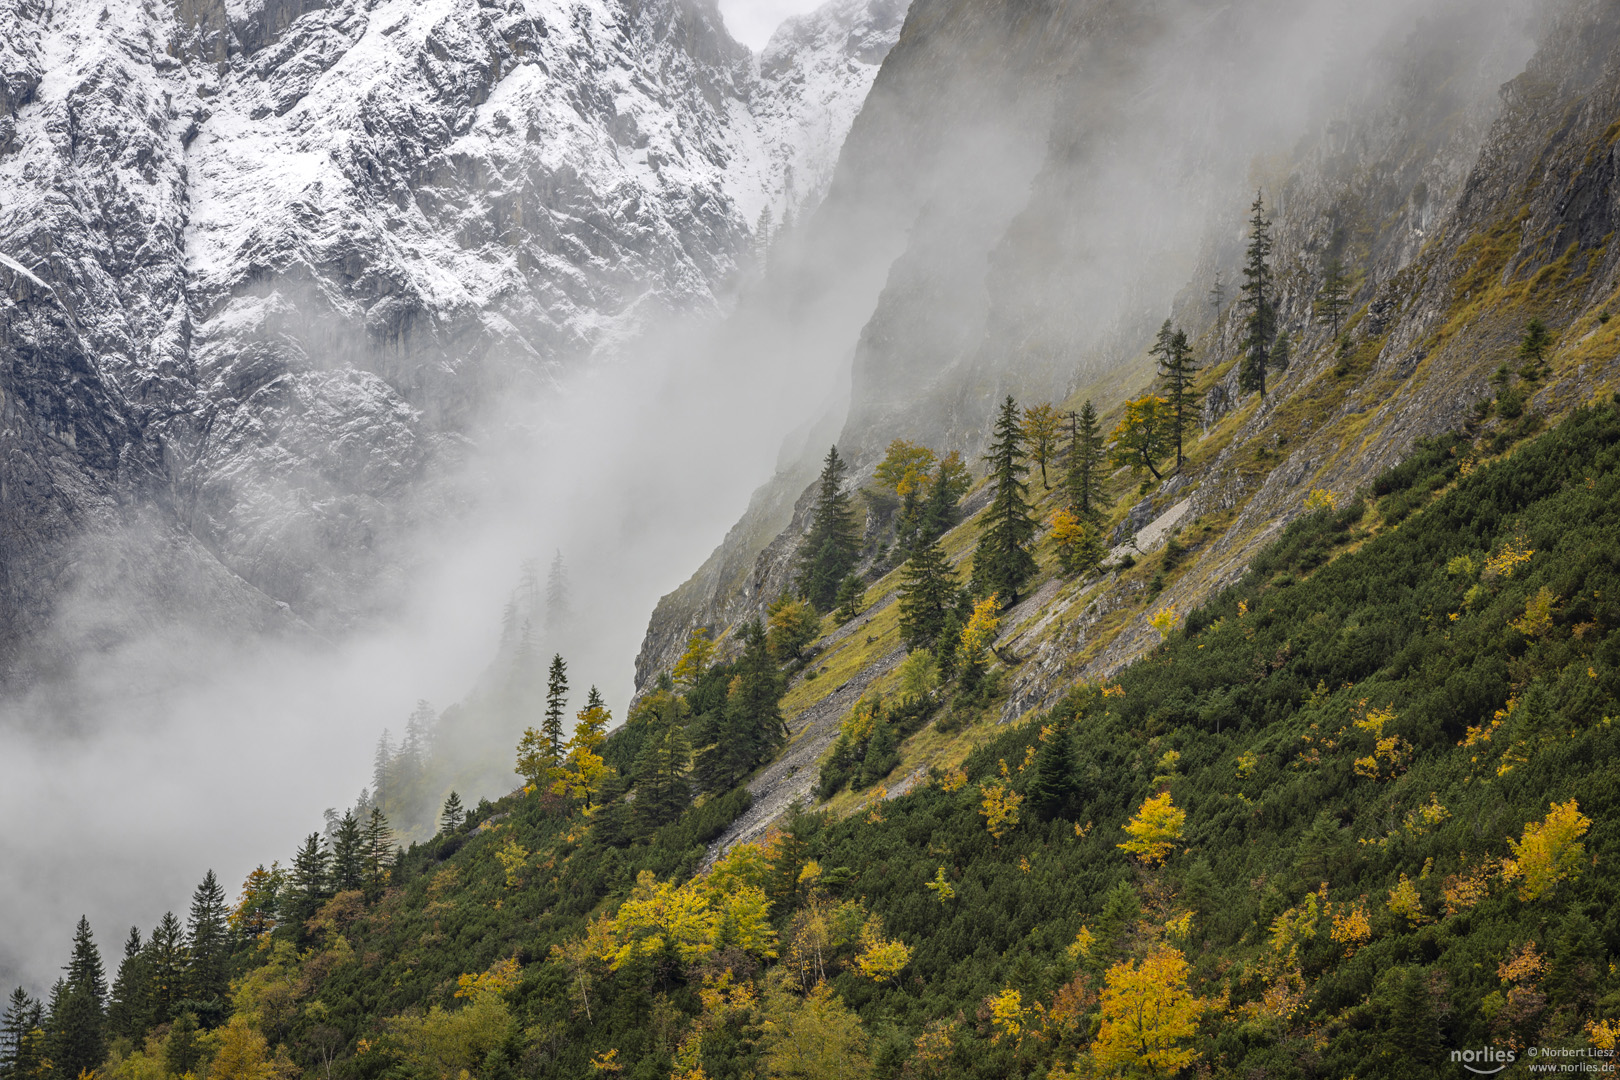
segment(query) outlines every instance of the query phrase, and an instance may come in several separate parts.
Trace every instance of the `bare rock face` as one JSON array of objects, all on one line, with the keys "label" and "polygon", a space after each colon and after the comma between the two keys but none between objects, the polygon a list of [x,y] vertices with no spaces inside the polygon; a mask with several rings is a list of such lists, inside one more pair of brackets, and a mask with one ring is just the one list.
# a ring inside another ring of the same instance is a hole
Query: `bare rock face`
[{"label": "bare rock face", "polygon": [[[75,577],[67,539],[103,527],[96,505],[141,507],[146,523],[205,552],[248,607],[283,604],[315,625],[338,629],[386,605],[401,556],[395,541],[422,520],[453,511],[462,495],[442,484],[491,399],[509,392],[542,393],[565,370],[614,351],[670,311],[723,313],[765,230],[823,193],[843,137],[904,17],[895,0],[841,1],[798,21],[761,61],[729,37],[712,2],[689,0],[580,4],[559,0],[172,0],[168,3],[2,0],[0,14],[0,239],[10,296],[3,344],[9,450],[0,463],[1,550],[17,601],[0,618],[0,656],[8,659]],[[31,474],[48,444],[54,448],[48,485]],[[70,399],[83,419],[65,428]]]}]

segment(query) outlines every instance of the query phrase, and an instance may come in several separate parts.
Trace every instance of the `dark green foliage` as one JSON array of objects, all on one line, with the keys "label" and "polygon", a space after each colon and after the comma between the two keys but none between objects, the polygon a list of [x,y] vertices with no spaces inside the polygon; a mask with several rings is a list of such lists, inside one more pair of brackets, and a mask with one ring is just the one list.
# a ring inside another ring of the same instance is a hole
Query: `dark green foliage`
[{"label": "dark green foliage", "polygon": [[373,806],[362,834],[363,857],[362,886],[368,901],[374,903],[380,899],[389,879],[389,867],[392,859],[394,844],[392,833],[386,817],[380,809]]},{"label": "dark green foliage", "polygon": [[844,489],[845,464],[834,446],[829,450],[818,483],[818,493],[809,532],[800,548],[799,565],[795,586],[799,594],[821,613],[829,612],[835,606],[838,587],[853,569],[858,558],[860,539],[848,493]]},{"label": "dark green foliage", "polygon": [[365,847],[361,826],[351,809],[346,811],[338,823],[332,838],[332,860],[330,884],[335,891],[346,891],[361,888],[364,880],[365,862]]},{"label": "dark green foliage", "polygon": [[1544,322],[1538,318],[1532,318],[1528,323],[1519,343],[1518,354],[1523,363],[1520,372],[1521,377],[1532,382],[1540,378],[1543,373],[1543,367],[1545,356],[1552,344],[1552,336]]},{"label": "dark green foliage", "polygon": [[1078,415],[1071,414],[1071,435],[1066,472],[1066,485],[1069,508],[1090,530],[1098,520],[1104,496],[1101,489],[1103,478],[1104,442],[1093,403],[1087,399]]},{"label": "dark green foliage", "polygon": [[170,1074],[177,1076],[195,1072],[202,1056],[197,1037],[199,1029],[198,1018],[192,1013],[186,1010],[172,1023],[164,1054],[164,1066]]},{"label": "dark green foliage", "polygon": [[98,1069],[106,1056],[107,1042],[106,1017],[106,979],[99,951],[95,945],[87,919],[81,917],[76,930],[66,979],[53,994],[46,1030],[49,1057],[55,1074],[73,1077]]},{"label": "dark green foliage", "polygon": [[960,606],[960,588],[947,556],[937,542],[930,541],[917,549],[902,569],[899,589],[900,633],[908,649],[933,648],[940,641],[948,622]]},{"label": "dark green foliage", "polygon": [[886,777],[900,762],[897,739],[893,728],[884,716],[878,715],[862,761],[858,782],[861,788],[871,787]]},{"label": "dark green foliage", "polygon": [[936,468],[936,473],[929,487],[928,495],[920,511],[918,534],[915,542],[925,544],[940,537],[957,523],[959,501],[966,494],[970,482],[963,471],[961,475],[954,476],[947,470],[946,463],[942,461]]},{"label": "dark green foliage", "polygon": [[865,592],[865,582],[857,575],[851,574],[841,583],[835,596],[835,618],[840,624],[848,622],[858,616],[863,608]]},{"label": "dark green foliage", "polygon": [[1262,195],[1258,191],[1251,210],[1249,243],[1246,252],[1241,291],[1245,317],[1245,337],[1239,375],[1239,389],[1243,392],[1257,392],[1263,397],[1266,391],[1266,377],[1275,325],[1274,301],[1271,295],[1272,271],[1269,261],[1273,245],[1270,222],[1265,215]]},{"label": "dark green foliage", "polygon": [[132,926],[126,939],[123,957],[113,984],[108,1006],[108,1035],[113,1038],[136,1038],[149,1027],[150,980],[139,930]]},{"label": "dark green foliage", "polygon": [[554,654],[549,666],[547,681],[546,704],[542,729],[550,748],[552,759],[559,763],[563,760],[566,737],[565,730],[565,718],[568,690],[566,663],[560,654]]},{"label": "dark green foliage", "polygon": [[1023,450],[1023,436],[1017,404],[1009,394],[998,413],[991,445],[985,456],[995,490],[991,503],[983,515],[984,523],[973,558],[972,589],[977,596],[997,595],[1005,608],[1017,602],[1020,587],[1035,573],[1036,564],[1030,549],[1037,528],[1029,504],[1027,483],[1028,467]]},{"label": "dark green foliage", "polygon": [[1162,380],[1163,392],[1170,416],[1169,438],[1175,445],[1176,467],[1179,471],[1184,465],[1184,444],[1188,436],[1198,428],[1201,417],[1200,401],[1193,385],[1197,370],[1189,340],[1184,331],[1173,328],[1170,319],[1165,319],[1151,353],[1157,361],[1157,375]]},{"label": "dark green foliage", "polygon": [[210,869],[193,894],[187,928],[187,998],[194,1002],[199,1018],[211,1027],[224,1017],[229,986],[232,940],[226,920],[225,893]]},{"label": "dark green foliage", "polygon": [[[446,799],[441,810],[440,819],[440,830],[445,833],[452,833],[458,829],[465,818],[466,814],[458,794],[453,789]],[[591,691],[596,692],[594,686]]]},{"label": "dark green foliage", "polygon": [[294,857],[289,883],[290,888],[285,911],[296,935],[302,940],[305,933],[305,925],[315,914],[322,902],[330,896],[328,869],[329,856],[320,835],[312,832]]},{"label": "dark green foliage", "polygon": [[1079,784],[1075,772],[1076,765],[1071,722],[1061,719],[1050,726],[1049,732],[1039,744],[1033,764],[1034,773],[1029,783],[1028,800],[1031,808],[1044,820],[1072,816],[1079,796]]},{"label": "dark green foliage", "polygon": [[0,1020],[0,1076],[8,1080],[30,1080],[37,1075],[41,1065],[41,1040],[44,1020],[42,1003],[35,1000],[21,987],[16,987],[10,995],[4,1015]]},{"label": "dark green foliage", "polygon": [[634,817],[638,830],[644,833],[678,818],[691,802],[691,794],[688,779],[690,748],[685,730],[684,703],[681,699],[668,695],[653,703],[647,735],[634,769]]},{"label": "dark green foliage", "polygon": [[694,773],[702,790],[717,794],[728,790],[774,756],[787,739],[778,704],[786,686],[767,649],[766,636],[757,623],[750,622],[739,632],[745,643],[744,653],[734,665],[719,672],[716,677],[706,677],[687,699],[687,708],[704,710],[690,726],[690,743],[698,747],[694,762]]},{"label": "dark green foliage", "polygon": [[172,912],[166,912],[150,935],[145,949],[150,990],[150,1022],[155,1025],[170,1022],[177,1014],[177,1005],[187,998],[187,972],[189,961],[181,923]]}]

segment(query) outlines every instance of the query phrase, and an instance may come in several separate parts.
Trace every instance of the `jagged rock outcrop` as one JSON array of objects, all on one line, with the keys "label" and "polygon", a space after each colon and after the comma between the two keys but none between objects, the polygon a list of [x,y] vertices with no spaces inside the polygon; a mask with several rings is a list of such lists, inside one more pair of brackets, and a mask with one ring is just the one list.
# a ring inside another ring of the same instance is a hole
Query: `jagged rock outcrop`
[{"label": "jagged rock outcrop", "polygon": [[[78,387],[90,425],[141,451],[115,470],[85,451],[56,463],[57,484],[4,507],[6,575],[22,589],[0,624],[0,657],[8,657],[73,579],[70,538],[100,526],[77,489],[142,508],[148,525],[205,555],[248,607],[285,604],[317,626],[340,628],[389,604],[412,528],[455,511],[466,494],[445,483],[492,399],[543,392],[562,370],[613,351],[671,312],[721,314],[757,253],[758,233],[823,195],[837,149],[905,14],[898,0],[840,1],[791,23],[760,59],[732,40],[708,0],[593,5],[515,0],[178,0],[171,4],[5,1],[0,10],[0,251],[72,320],[72,342],[51,355],[3,356],[14,378],[60,378],[88,365],[97,380]],[[8,424],[49,441],[62,422],[28,391],[8,391]],[[28,487],[15,457],[0,463],[1,501]]]}]

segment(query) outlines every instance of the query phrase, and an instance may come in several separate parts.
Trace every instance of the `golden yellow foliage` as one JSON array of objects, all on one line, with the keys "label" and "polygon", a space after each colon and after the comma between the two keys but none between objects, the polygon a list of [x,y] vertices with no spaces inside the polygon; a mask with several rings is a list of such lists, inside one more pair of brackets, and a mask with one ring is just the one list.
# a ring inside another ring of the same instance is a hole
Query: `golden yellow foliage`
[{"label": "golden yellow foliage", "polygon": [[1559,599],[1545,585],[1527,601],[1523,616],[1510,624],[1513,629],[1529,638],[1538,638],[1552,628],[1552,616]]},{"label": "golden yellow foliage", "polygon": [[490,994],[502,996],[517,986],[521,979],[521,965],[514,957],[494,962],[485,972],[477,974],[464,974],[459,977],[454,997],[474,999],[480,996]]},{"label": "golden yellow foliage", "polygon": [[978,663],[985,651],[994,642],[999,624],[999,599],[993,594],[977,604],[962,631],[960,641],[962,659],[963,663]]},{"label": "golden yellow foliage", "polygon": [[1249,778],[1258,764],[1260,759],[1252,750],[1245,750],[1237,759],[1237,767],[1236,774],[1238,778],[1243,779]]},{"label": "golden yellow foliage", "polygon": [[911,950],[899,939],[887,939],[883,936],[881,920],[875,915],[869,918],[862,927],[860,938],[862,949],[855,959],[855,964],[861,974],[879,983],[892,979],[910,962]]},{"label": "golden yellow foliage", "polygon": [[1358,901],[1345,909],[1337,909],[1333,912],[1331,937],[1335,942],[1346,946],[1346,957],[1350,956],[1363,944],[1371,938],[1371,929],[1369,913],[1364,904]]},{"label": "golden yellow foliage", "polygon": [[[219,1033],[219,1048],[208,1071],[210,1080],[277,1080],[281,1071],[271,1055],[267,1041],[263,1035],[243,1018],[235,1016]],[[287,1072],[296,1075],[296,1070],[288,1067]]]},{"label": "golden yellow foliage", "polygon": [[1487,559],[1483,571],[1483,576],[1487,578],[1504,577],[1512,577],[1516,569],[1530,560],[1535,550],[1527,547],[1525,541],[1521,538],[1506,544],[1498,554]]},{"label": "golden yellow foliage", "polygon": [[712,661],[718,646],[708,638],[709,630],[705,627],[699,627],[691,632],[688,638],[686,648],[673,670],[672,674],[675,681],[679,684],[689,687],[695,686],[705,672]]},{"label": "golden yellow foliage", "polygon": [[1590,829],[1591,820],[1581,813],[1574,798],[1563,804],[1552,804],[1544,821],[1527,823],[1519,841],[1508,840],[1514,858],[1503,861],[1504,878],[1521,881],[1519,892],[1520,899],[1528,901],[1541,897],[1562,881],[1578,875],[1584,856],[1584,846],[1578,839]]},{"label": "golden yellow foliage", "polygon": [[666,956],[687,965],[712,951],[716,917],[694,881],[678,888],[669,882],[659,882],[650,870],[641,870],[630,897],[621,906],[612,921],[612,934],[606,942],[602,957],[615,972],[638,960],[654,960]]},{"label": "golden yellow foliage", "polygon": [[1071,960],[1077,962],[1082,958],[1089,958],[1095,943],[1095,937],[1088,925],[1083,925],[1077,934],[1075,940],[1068,947],[1067,952]]},{"label": "golden yellow foliage", "polygon": [[1111,1072],[1134,1070],[1172,1073],[1188,1066],[1199,1057],[1196,1051],[1180,1044],[1193,1035],[1204,1004],[1186,987],[1190,968],[1180,951],[1163,947],[1140,962],[1124,961],[1109,969],[1101,999],[1101,1024],[1091,1050],[1095,1064]]},{"label": "golden yellow foliage", "polygon": [[1164,862],[1180,838],[1187,814],[1172,804],[1170,792],[1146,799],[1135,817],[1123,827],[1132,838],[1116,846],[1134,855],[1150,866]]},{"label": "golden yellow foliage", "polygon": [[1167,605],[1154,614],[1148,621],[1160,635],[1162,640],[1166,640],[1179,621],[1179,617],[1173,606]]},{"label": "golden yellow foliage", "polygon": [[980,814],[985,817],[988,831],[998,841],[1018,825],[1020,818],[1020,806],[1024,797],[1014,791],[1005,779],[999,779],[981,786],[982,796]]},{"label": "golden yellow foliage", "polygon": [[937,900],[942,904],[954,898],[956,894],[953,887],[947,879],[945,873],[945,868],[939,867],[933,880],[925,883],[925,888],[933,891]]},{"label": "golden yellow foliage", "polygon": [[510,890],[521,885],[519,874],[530,854],[529,850],[523,847],[514,838],[509,838],[495,853],[505,872],[505,886]]},{"label": "golden yellow foliage", "polygon": [[1021,992],[1011,988],[1007,988],[997,994],[990,996],[986,1001],[995,1031],[991,1041],[999,1043],[1003,1038],[1016,1039],[1021,1035],[1025,1025],[1026,1011],[1023,1005]]},{"label": "golden yellow foliage", "polygon": [[903,439],[895,439],[890,443],[885,457],[874,470],[874,478],[902,498],[912,494],[922,494],[928,485],[929,476],[937,460],[935,453],[928,448]]},{"label": "golden yellow foliage", "polygon": [[1607,1019],[1600,1021],[1589,1021],[1585,1027],[1589,1040],[1594,1048],[1613,1052],[1620,1044],[1620,1020]]},{"label": "golden yellow foliage", "polygon": [[1308,513],[1323,509],[1337,509],[1339,502],[1338,496],[1328,490],[1313,487],[1304,501],[1304,509]]},{"label": "golden yellow foliage", "polygon": [[940,782],[941,788],[947,792],[953,792],[964,786],[967,781],[967,775],[964,769],[959,767],[947,771]]},{"label": "golden yellow foliage", "polygon": [[1405,917],[1410,925],[1415,926],[1427,920],[1423,910],[1421,896],[1415,886],[1403,872],[1396,887],[1389,890],[1388,909],[1398,916]]}]

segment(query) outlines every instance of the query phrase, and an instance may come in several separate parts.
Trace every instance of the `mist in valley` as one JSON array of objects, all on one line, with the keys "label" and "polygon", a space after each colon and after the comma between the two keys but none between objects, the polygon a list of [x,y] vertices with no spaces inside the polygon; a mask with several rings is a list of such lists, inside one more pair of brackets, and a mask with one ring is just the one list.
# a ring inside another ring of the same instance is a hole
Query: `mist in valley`
[{"label": "mist in valley", "polygon": [[[594,683],[620,723],[633,693],[634,662],[654,604],[693,573],[777,470],[819,458],[836,437],[862,447],[855,465],[869,470],[891,430],[972,444],[989,414],[926,430],[899,415],[951,372],[973,383],[975,400],[1023,389],[1020,358],[1029,358],[1033,392],[1058,398],[1142,351],[1141,327],[1174,312],[1200,318],[1204,271],[1224,264],[1267,155],[1289,155],[1348,107],[1376,98],[1382,51],[1431,26],[1481,18],[1501,47],[1476,80],[1490,88],[1522,67],[1533,33],[1531,3],[1383,0],[1225,5],[1182,0],[1155,5],[1123,57],[1082,56],[1044,98],[1006,99],[927,135],[939,148],[919,170],[912,160],[846,159],[825,203],[776,244],[728,318],[672,320],[586,367],[489,405],[473,426],[468,449],[439,485],[459,495],[411,533],[388,538],[408,570],[385,614],[348,631],[316,631],[292,622],[266,634],[223,634],[181,609],[141,612],[147,632],[132,641],[85,641],[68,669],[0,704],[0,811],[11,824],[0,848],[0,985],[45,990],[64,958],[75,920],[86,913],[108,962],[132,922],[146,931],[166,909],[180,912],[210,866],[231,894],[254,865],[289,861],[299,840],[371,781],[372,749],[384,728],[399,736],[420,699],[441,709],[502,684],[502,617],[527,559],[544,568],[557,551],[568,569],[573,618],[556,633],[531,626],[537,655],[567,658],[573,713]],[[949,278],[979,309],[921,351],[890,346],[867,325],[885,290],[907,282],[906,245],[952,214],[991,222],[959,246],[931,245],[915,284],[924,313],[933,283]],[[507,775],[524,717],[500,713],[460,754]],[[1053,245],[1023,243],[1046,222],[1032,215],[1053,198],[1078,204]],[[106,596],[79,593],[65,599],[62,616],[93,626]],[[1207,55],[1209,35],[1243,43],[1242,63]],[[1100,33],[1136,5],[1095,5]],[[1018,295],[991,295],[992,270],[1024,285]],[[1102,126],[1077,118],[1108,90]],[[460,791],[468,804],[504,789]],[[1028,106],[1040,115],[998,115],[995,109]],[[961,82],[1006,74],[962,70]],[[881,77],[873,97],[897,91]]]}]

